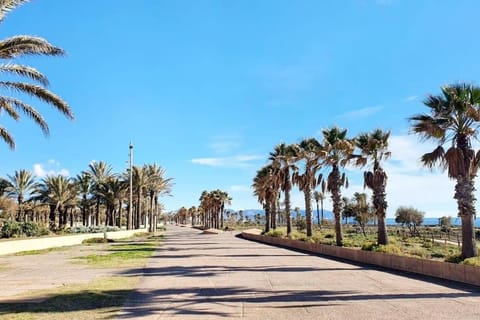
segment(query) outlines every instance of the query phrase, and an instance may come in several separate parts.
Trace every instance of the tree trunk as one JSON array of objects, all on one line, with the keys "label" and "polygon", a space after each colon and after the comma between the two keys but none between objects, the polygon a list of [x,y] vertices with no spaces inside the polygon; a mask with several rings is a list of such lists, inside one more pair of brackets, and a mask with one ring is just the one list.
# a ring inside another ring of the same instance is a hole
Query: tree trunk
[{"label": "tree trunk", "polygon": [[474,191],[475,190],[473,180],[466,177],[457,177],[457,183],[455,187],[455,195],[454,197],[457,201],[458,208],[462,223],[462,258],[464,259],[476,256],[478,255],[475,238],[475,228],[474,223],[475,209],[474,204],[475,200]]},{"label": "tree trunk", "polygon": [[149,219],[149,226],[148,231],[150,232],[154,232],[153,223],[154,219],[153,218],[154,198],[154,192],[150,192],[150,202]]},{"label": "tree trunk", "polygon": [[272,207],[271,216],[271,227],[274,231],[275,230],[277,226],[276,222],[277,218],[277,203],[276,199],[277,197],[275,195],[273,202],[272,200],[271,209]]},{"label": "tree trunk", "polygon": [[285,189],[285,207],[286,215],[287,231],[287,235],[290,235],[292,231],[291,211],[290,194],[291,186],[290,181],[287,185],[287,186]]},{"label": "tree trunk", "polygon": [[319,202],[317,200],[316,202],[317,218],[317,224],[320,226],[321,225],[320,220],[319,206]]},{"label": "tree trunk", "polygon": [[330,187],[332,201],[333,205],[333,209],[335,220],[336,246],[343,246],[343,241],[341,219],[341,209],[342,204],[341,195],[340,191],[341,179],[338,167],[338,165],[334,165],[332,171],[332,176],[328,178],[331,179],[332,184]]},{"label": "tree trunk", "polygon": [[323,226],[324,222],[324,213],[323,202],[323,198],[321,201],[321,224],[319,225]]},{"label": "tree trunk", "polygon": [[49,226],[51,230],[54,230],[56,226],[55,220],[56,212],[56,206],[54,205],[50,205],[49,208],[50,209],[49,216]]},{"label": "tree trunk", "polygon": [[100,199],[97,199],[96,205],[95,220],[94,225],[98,226],[100,223],[100,217],[99,219],[100,211]]},{"label": "tree trunk", "polygon": [[270,208],[268,204],[265,204],[264,209],[265,207],[265,233],[268,233],[270,230]]},{"label": "tree trunk", "polygon": [[306,221],[306,228],[307,236],[310,237],[312,236],[312,216],[311,197],[311,191],[310,186],[308,183],[305,187],[304,193],[305,201]]}]

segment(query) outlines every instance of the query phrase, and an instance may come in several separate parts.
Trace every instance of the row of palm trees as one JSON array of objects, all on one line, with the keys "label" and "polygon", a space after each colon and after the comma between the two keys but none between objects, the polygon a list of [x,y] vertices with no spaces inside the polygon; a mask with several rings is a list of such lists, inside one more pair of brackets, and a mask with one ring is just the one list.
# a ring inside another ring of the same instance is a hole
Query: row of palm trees
[{"label": "row of palm trees", "polygon": [[178,223],[184,224],[199,225],[206,229],[211,228],[220,229],[224,229],[225,211],[225,207],[231,204],[232,199],[229,195],[228,192],[217,189],[218,190],[209,191],[203,190],[199,199],[200,203],[198,207],[193,206],[188,209],[184,207],[180,208],[174,215],[174,220]]},{"label": "row of palm trees", "polygon": [[63,228],[69,223],[73,226],[75,214],[79,213],[82,226],[97,226],[102,224],[121,227],[124,223],[128,229],[138,228],[142,225],[149,225],[149,231],[155,231],[156,221],[161,210],[161,205],[158,200],[159,196],[170,194],[172,186],[172,178],[165,178],[165,170],[156,164],[149,164],[132,167],[132,191],[133,195],[132,210],[129,210],[129,172],[114,173],[111,166],[104,161],[91,163],[86,171],[82,172],[73,178],[66,177],[62,175],[50,175],[38,181],[32,173],[26,170],[20,170],[5,179],[0,179],[0,187],[4,197],[15,199],[17,204],[15,217],[16,221],[38,221],[42,211],[48,211],[48,222],[51,229]]},{"label": "row of palm trees", "polygon": [[[391,156],[388,146],[390,132],[379,129],[363,133],[354,138],[348,138],[346,129],[334,127],[322,131],[323,141],[312,138],[304,139],[299,143],[289,144],[281,143],[275,147],[269,158],[270,162],[259,170],[253,180],[254,195],[264,207],[266,219],[265,232],[275,227],[279,198],[283,192],[286,213],[287,235],[292,231],[290,214],[291,210],[290,193],[294,185],[305,194],[306,228],[307,236],[312,236],[312,210],[311,205],[312,193],[317,187],[321,188],[322,194],[328,192],[331,197],[335,222],[336,244],[342,246],[341,214],[342,210],[342,188],[349,187],[344,168],[349,164],[368,169],[364,173],[364,186],[372,191],[373,205],[377,220],[378,232],[377,243],[386,245],[388,241],[385,218],[388,205],[385,191],[388,177],[382,166],[382,162]],[[447,170],[449,178],[456,180],[454,197],[458,205],[458,213],[462,220],[462,258],[478,256],[476,246],[474,224],[475,209],[474,182],[480,163],[480,151],[475,151],[472,146],[472,140],[478,137],[480,122],[480,88],[469,84],[457,84],[441,88],[441,95],[430,95],[424,102],[429,112],[410,117],[411,131],[425,140],[430,140],[438,144],[434,151],[422,155],[421,160],[424,165],[431,168],[437,166]]]}]

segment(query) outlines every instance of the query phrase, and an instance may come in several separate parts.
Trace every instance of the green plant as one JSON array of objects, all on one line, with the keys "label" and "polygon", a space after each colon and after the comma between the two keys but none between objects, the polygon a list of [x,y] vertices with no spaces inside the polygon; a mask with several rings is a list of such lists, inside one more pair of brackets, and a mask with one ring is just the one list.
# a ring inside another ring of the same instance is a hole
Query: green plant
[{"label": "green plant", "polygon": [[38,236],[39,234],[39,227],[36,223],[30,222],[25,222],[21,224],[21,229],[22,233],[28,237],[33,236]]},{"label": "green plant", "polygon": [[387,245],[379,245],[375,247],[373,251],[377,252],[388,253],[386,254],[402,255],[402,251],[401,248],[396,245],[389,244]]},{"label": "green plant", "polygon": [[375,248],[376,244],[372,242],[368,242],[364,243],[361,247],[361,250],[369,251],[373,251]]},{"label": "green plant", "polygon": [[464,260],[461,262],[459,263],[461,264],[473,266],[480,267],[480,257],[471,257],[473,258],[468,258]]},{"label": "green plant", "polygon": [[450,255],[444,260],[447,262],[453,263],[457,263],[457,264],[463,261],[461,253],[459,253],[457,254]]},{"label": "green plant", "polygon": [[21,236],[22,232],[22,229],[21,224],[15,221],[5,221],[3,227],[2,225],[1,234],[2,238],[6,238],[17,237]]},{"label": "green plant", "polygon": [[273,237],[282,237],[286,234],[285,233],[283,230],[275,229],[277,230],[272,230],[265,234],[265,235]]}]

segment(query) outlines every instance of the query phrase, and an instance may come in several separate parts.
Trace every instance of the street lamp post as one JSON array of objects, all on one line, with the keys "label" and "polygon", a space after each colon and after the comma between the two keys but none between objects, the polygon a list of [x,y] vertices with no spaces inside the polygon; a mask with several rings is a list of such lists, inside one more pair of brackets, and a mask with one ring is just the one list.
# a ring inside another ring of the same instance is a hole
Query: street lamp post
[{"label": "street lamp post", "polygon": [[133,207],[132,209],[133,203],[133,189],[132,172],[133,152],[133,146],[131,142],[130,141],[129,148],[129,205],[127,227],[129,230],[133,229]]}]

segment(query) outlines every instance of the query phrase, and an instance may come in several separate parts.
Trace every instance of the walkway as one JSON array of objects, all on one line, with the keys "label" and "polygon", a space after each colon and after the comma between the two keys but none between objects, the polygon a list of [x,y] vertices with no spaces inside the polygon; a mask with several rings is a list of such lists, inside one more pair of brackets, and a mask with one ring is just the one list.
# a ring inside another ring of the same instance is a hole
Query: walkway
[{"label": "walkway", "polygon": [[480,289],[422,278],[412,278],[407,275],[381,271],[370,267],[354,265],[265,245],[237,238],[232,234],[206,235],[194,229],[169,226],[166,235],[166,240],[144,269],[131,270],[126,273],[134,276],[143,273],[144,277],[120,315],[120,319],[267,319],[423,319],[480,319]]}]

